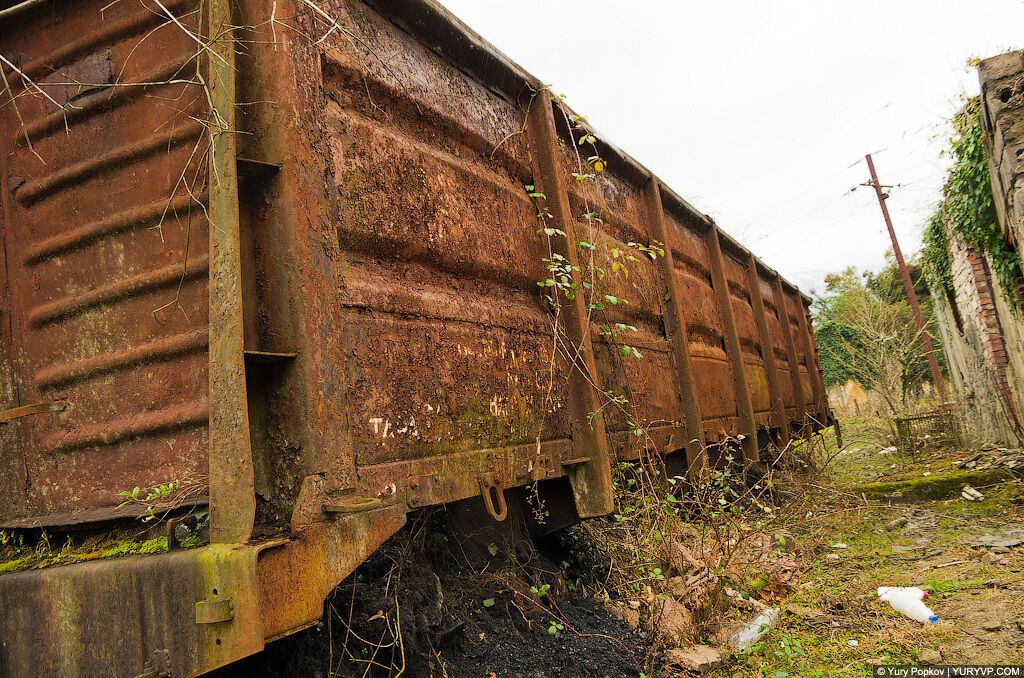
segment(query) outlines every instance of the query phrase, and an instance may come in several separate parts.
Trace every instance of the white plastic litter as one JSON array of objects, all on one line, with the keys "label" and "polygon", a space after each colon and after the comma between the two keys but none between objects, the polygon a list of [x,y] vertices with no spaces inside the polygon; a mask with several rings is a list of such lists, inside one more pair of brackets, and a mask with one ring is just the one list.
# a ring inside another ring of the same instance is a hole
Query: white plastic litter
[{"label": "white plastic litter", "polygon": [[887,602],[897,611],[909,618],[922,623],[936,623],[938,618],[922,601],[929,596],[925,591],[916,587],[878,587],[878,598]]},{"label": "white plastic litter", "polygon": [[738,651],[743,651],[755,643],[777,623],[780,613],[779,608],[768,608],[757,615],[741,629],[732,635],[729,640],[730,644]]},{"label": "white plastic litter", "polygon": [[880,455],[887,455],[895,453],[898,448],[891,446],[882,449],[879,452]]}]

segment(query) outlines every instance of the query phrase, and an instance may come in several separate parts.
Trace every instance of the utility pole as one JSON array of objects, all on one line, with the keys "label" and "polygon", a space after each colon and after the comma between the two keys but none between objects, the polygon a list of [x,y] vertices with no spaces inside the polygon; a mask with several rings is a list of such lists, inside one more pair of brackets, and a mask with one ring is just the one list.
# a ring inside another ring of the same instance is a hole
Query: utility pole
[{"label": "utility pole", "polygon": [[932,341],[926,328],[912,280],[901,251],[886,204],[887,194],[883,192],[882,187],[878,180],[871,155],[867,153],[865,157],[871,178],[870,185],[874,188],[891,240],[895,257],[901,274],[906,295],[914,316],[928,361],[933,383],[940,392],[945,392],[945,383],[937,360],[935,356]]}]

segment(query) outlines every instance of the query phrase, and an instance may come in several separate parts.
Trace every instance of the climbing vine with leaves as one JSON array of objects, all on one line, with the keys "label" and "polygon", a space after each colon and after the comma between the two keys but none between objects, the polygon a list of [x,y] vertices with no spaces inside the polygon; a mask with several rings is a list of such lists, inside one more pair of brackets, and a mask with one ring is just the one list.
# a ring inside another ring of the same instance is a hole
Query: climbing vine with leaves
[{"label": "climbing vine with leaves", "polygon": [[980,118],[980,101],[977,96],[966,100],[964,105],[952,120],[953,131],[948,152],[953,162],[945,183],[943,199],[937,211],[926,225],[923,235],[924,242],[923,259],[929,284],[934,289],[952,292],[953,286],[945,223],[966,246],[986,255],[1010,306],[1018,310],[1021,304],[1016,291],[1021,281],[1021,267],[1018,255],[1007,242],[998,223],[990,182],[988,156],[983,142],[984,134]]},{"label": "climbing vine with leaves", "polygon": [[[544,204],[546,197],[535,185],[527,184],[525,189],[534,206],[538,224],[537,233],[546,239],[547,256],[542,259],[547,275],[537,283],[545,300],[553,309],[556,345],[571,346],[570,352],[583,350],[582,346],[573,346],[558,335],[565,333],[559,322],[562,299],[572,301],[582,293],[586,315],[583,320],[584,336],[588,334],[595,314],[611,307],[628,305],[628,300],[607,291],[607,283],[615,277],[629,278],[631,266],[644,260],[653,261],[665,254],[664,244],[656,240],[648,244],[630,241],[625,248],[611,247],[603,252],[597,243],[597,230],[605,223],[599,211],[591,206],[585,196],[583,211],[578,217],[586,226],[586,233],[577,236],[576,246],[580,252],[579,265],[573,265],[556,244],[555,239],[568,237],[565,231],[553,224],[554,216]],[[607,168],[607,161],[601,156],[596,135],[589,127],[584,117],[564,110],[555,102],[555,110],[564,116],[576,162],[570,177],[577,183],[593,181]],[[628,335],[639,332],[636,326],[621,322],[599,322],[597,326],[600,335],[617,347],[618,354],[627,359],[644,360],[642,352],[628,341]],[[601,416],[606,407],[617,408],[626,415],[627,426],[637,438],[646,438],[646,431],[627,398],[606,389],[600,409],[587,415],[590,420]],[[581,369],[574,356],[569,354],[569,364],[575,369]],[[553,102],[561,97],[552,97]]]}]

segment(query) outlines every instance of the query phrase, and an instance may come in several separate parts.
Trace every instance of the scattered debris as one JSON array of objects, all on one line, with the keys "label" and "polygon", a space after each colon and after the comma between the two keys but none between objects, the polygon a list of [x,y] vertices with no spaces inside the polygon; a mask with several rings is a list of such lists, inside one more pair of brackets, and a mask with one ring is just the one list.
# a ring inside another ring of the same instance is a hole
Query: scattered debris
[{"label": "scattered debris", "polygon": [[970,458],[953,464],[957,467],[965,469],[980,470],[1003,468],[1018,473],[1024,472],[1024,450],[992,447],[976,454]]},{"label": "scattered debris", "polygon": [[980,559],[983,564],[992,565],[1005,566],[1009,564],[1008,558],[1004,555],[994,553],[990,551],[986,551],[981,557]]},{"label": "scattered debris", "polygon": [[786,607],[787,612],[803,620],[811,622],[824,621],[826,616],[822,611],[806,606],[795,604],[791,604]]}]

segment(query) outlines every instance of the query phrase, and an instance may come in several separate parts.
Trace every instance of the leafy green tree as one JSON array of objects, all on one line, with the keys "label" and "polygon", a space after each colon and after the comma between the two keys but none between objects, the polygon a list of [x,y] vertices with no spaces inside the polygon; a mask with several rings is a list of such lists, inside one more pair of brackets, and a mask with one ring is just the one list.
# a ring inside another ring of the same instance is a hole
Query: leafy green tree
[{"label": "leafy green tree", "polygon": [[[885,268],[877,273],[858,274],[853,267],[825,278],[825,292],[815,299],[815,331],[826,386],[840,385],[849,380],[858,381],[866,390],[876,393],[894,416],[906,414],[911,397],[929,377],[927,361],[911,309],[905,297],[899,271],[890,253]],[[926,297],[921,303],[926,319],[933,319],[933,307]]]}]

